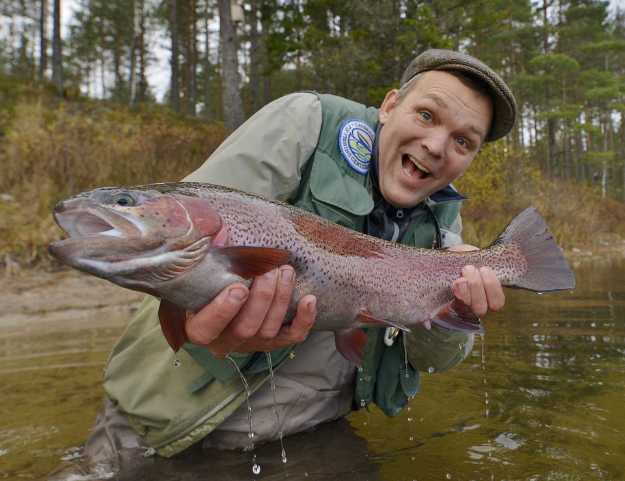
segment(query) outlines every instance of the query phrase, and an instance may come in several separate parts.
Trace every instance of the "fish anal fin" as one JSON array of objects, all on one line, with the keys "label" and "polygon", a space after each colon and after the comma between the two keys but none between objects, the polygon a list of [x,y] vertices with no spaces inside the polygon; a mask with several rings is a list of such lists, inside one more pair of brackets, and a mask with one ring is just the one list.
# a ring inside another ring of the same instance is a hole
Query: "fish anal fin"
[{"label": "fish anal fin", "polygon": [[250,278],[261,275],[288,263],[290,255],[290,251],[282,249],[263,247],[233,246],[219,249],[219,252],[229,260],[231,264],[231,271],[236,274],[244,278]]},{"label": "fish anal fin", "polygon": [[410,332],[410,329],[403,325],[397,322],[386,319],[381,319],[377,318],[371,314],[368,310],[364,309],[358,313],[356,320],[364,324],[380,327],[393,327],[406,332]]},{"label": "fish anal fin", "polygon": [[455,298],[441,307],[431,318],[431,322],[447,329],[471,333],[483,333],[483,327],[478,316],[475,315],[469,306],[459,299]]},{"label": "fish anal fin", "polygon": [[359,328],[353,328],[335,332],[335,342],[337,350],[348,360],[359,366],[362,365],[365,347],[367,343],[367,336],[365,332]]},{"label": "fish anal fin", "polygon": [[185,328],[186,314],[186,310],[166,300],[161,300],[158,314],[162,331],[167,342],[176,353],[184,343],[188,341]]}]

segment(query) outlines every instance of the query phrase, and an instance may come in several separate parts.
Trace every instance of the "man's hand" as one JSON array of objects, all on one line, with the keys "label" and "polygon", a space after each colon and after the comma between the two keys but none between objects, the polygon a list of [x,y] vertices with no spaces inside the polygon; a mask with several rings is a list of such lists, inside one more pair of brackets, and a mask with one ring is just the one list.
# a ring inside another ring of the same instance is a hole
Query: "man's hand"
[{"label": "man's hand", "polygon": [[[471,265],[466,265],[462,271],[462,277],[453,282],[452,289],[454,296],[468,305],[476,316],[482,317],[489,311],[497,311],[503,308],[505,301],[505,297],[502,286],[495,274],[489,267],[482,267],[478,269]],[[460,244],[449,248],[449,250],[460,252],[478,250],[478,248],[467,244]]]},{"label": "man's hand", "polygon": [[192,343],[206,346],[211,353],[217,357],[224,357],[232,352],[252,352],[276,350],[303,341],[307,336],[314,322],[316,313],[316,298],[311,295],[304,296],[298,303],[296,315],[289,325],[282,326],[295,283],[294,269],[290,266],[286,265],[255,278],[250,289],[241,284],[233,284],[222,291],[214,300],[192,316],[188,317],[186,323],[186,334]]}]

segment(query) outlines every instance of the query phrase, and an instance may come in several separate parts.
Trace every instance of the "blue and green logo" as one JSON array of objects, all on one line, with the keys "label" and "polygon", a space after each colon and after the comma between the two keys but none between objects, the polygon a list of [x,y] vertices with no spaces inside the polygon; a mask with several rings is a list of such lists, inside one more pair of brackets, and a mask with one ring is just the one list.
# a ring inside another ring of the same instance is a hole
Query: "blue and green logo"
[{"label": "blue and green logo", "polygon": [[351,168],[358,173],[363,175],[367,173],[369,169],[372,152],[375,133],[371,127],[362,121],[356,120],[346,120],[341,124],[338,137],[339,149],[343,157]]}]

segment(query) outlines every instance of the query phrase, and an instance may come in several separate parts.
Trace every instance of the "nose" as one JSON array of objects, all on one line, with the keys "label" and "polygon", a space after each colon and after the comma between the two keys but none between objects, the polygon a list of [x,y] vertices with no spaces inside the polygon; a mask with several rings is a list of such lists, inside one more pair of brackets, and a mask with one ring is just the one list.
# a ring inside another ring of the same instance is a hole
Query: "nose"
[{"label": "nose", "polygon": [[426,137],[422,139],[422,145],[425,150],[434,158],[438,159],[443,155],[445,148],[447,137],[443,129],[431,129]]}]

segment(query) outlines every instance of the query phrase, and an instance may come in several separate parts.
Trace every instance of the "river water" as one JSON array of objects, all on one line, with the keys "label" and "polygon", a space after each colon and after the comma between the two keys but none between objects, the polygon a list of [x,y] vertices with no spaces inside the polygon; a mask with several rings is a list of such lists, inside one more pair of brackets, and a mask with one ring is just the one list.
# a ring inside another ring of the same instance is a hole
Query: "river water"
[{"label": "river water", "polygon": [[[316,431],[286,438],[288,464],[281,464],[279,443],[259,448],[256,452],[263,469],[257,477],[251,473],[248,454],[192,451],[176,460],[142,460],[136,469],[118,479],[174,480],[201,479],[224,481],[256,479],[409,481],[438,480],[625,480],[625,258],[586,261],[576,267],[578,286],[574,292],[542,295],[508,289],[506,310],[486,318],[486,336],[478,340],[468,360],[445,374],[423,374],[419,394],[397,418],[387,418],[374,408],[353,413],[346,420],[322,426]],[[0,322],[0,479],[40,479],[61,462],[80,455],[79,447],[86,437],[102,398],[100,380],[108,352],[136,304],[137,296],[91,278],[73,273],[33,275],[0,283],[3,308]]]}]

